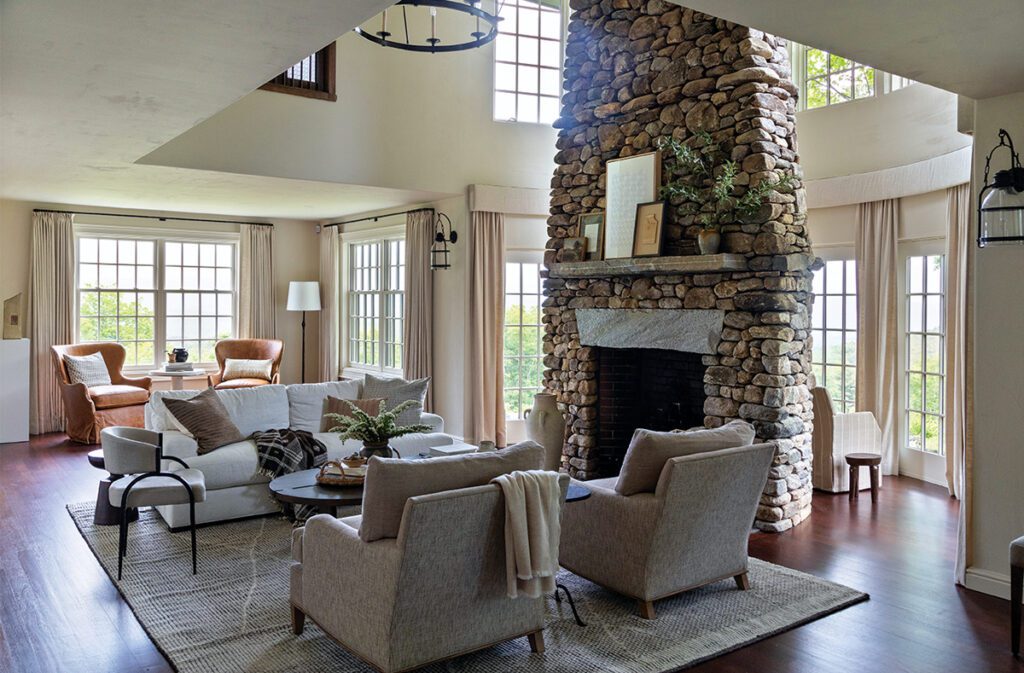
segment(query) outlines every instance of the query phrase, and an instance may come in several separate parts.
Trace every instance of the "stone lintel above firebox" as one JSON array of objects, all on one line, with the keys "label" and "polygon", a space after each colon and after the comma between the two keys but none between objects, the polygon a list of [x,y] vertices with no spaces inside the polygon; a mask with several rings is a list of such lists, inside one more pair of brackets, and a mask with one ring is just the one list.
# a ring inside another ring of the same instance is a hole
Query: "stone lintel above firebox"
[{"label": "stone lintel above firebox", "polygon": [[746,257],[741,254],[722,253],[711,255],[692,255],[594,260],[578,262],[558,262],[549,264],[548,275],[552,278],[601,278],[621,276],[660,275],[688,273],[710,273],[726,271],[746,271],[748,267]]},{"label": "stone lintel above firebox", "polygon": [[614,348],[643,348],[668,350],[704,354],[714,354],[722,333],[725,312],[720,310],[608,309],[577,309],[575,313],[581,345]]}]

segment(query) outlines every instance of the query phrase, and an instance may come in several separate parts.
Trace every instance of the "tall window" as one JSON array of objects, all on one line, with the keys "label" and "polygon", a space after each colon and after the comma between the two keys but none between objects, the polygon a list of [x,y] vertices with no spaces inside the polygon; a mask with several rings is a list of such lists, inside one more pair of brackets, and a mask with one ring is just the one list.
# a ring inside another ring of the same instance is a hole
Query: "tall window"
[{"label": "tall window", "polygon": [[357,368],[400,371],[403,365],[403,331],[405,272],[405,239],[386,239],[351,244],[349,250],[348,328],[348,365]]},{"label": "tall window", "polygon": [[261,87],[266,90],[297,95],[325,100],[336,101],[335,75],[336,43],[332,43],[306,57]]},{"label": "tall window", "polygon": [[542,343],[540,263],[508,261],[506,265],[505,290],[505,321],[503,345],[504,379],[504,401],[507,419],[522,419],[525,410],[532,407],[534,394],[541,391],[543,378]]},{"label": "tall window", "polygon": [[235,335],[235,243],[198,243],[159,239],[82,236],[78,239],[78,309],[77,340],[81,342],[113,341],[124,345],[126,352],[126,366],[152,367],[164,359],[159,356],[174,347],[188,348],[192,362],[215,363],[213,347],[217,340]]},{"label": "tall window", "polygon": [[943,432],[944,398],[944,300],[945,260],[943,255],[912,256],[907,259],[906,282],[905,409],[906,447],[937,454],[944,453]]},{"label": "tall window", "polygon": [[888,93],[912,84],[913,80],[884,72],[836,54],[790,42],[790,53],[794,81],[800,89],[800,109],[813,109]]},{"label": "tall window", "polygon": [[505,0],[500,11],[499,34],[496,39],[494,117],[495,121],[512,121],[551,124],[558,118],[561,87],[561,43],[562,25],[560,0]]},{"label": "tall window", "polygon": [[850,412],[855,410],[856,392],[857,301],[856,294],[856,268],[854,260],[835,260],[826,262],[824,267],[814,273],[813,282],[814,303],[812,310],[812,331],[813,346],[811,362],[817,383],[828,390],[838,411]]}]

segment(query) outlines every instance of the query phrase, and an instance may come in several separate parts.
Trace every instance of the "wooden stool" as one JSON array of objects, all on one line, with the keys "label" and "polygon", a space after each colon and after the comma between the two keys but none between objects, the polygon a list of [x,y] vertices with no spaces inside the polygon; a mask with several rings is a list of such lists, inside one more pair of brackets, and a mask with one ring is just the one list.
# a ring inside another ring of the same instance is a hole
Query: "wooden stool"
[{"label": "wooden stool", "polygon": [[849,467],[849,500],[853,501],[859,497],[859,468],[866,465],[869,469],[872,503],[877,503],[879,487],[879,468],[881,460],[881,455],[865,453],[853,453],[845,455],[845,459]]}]

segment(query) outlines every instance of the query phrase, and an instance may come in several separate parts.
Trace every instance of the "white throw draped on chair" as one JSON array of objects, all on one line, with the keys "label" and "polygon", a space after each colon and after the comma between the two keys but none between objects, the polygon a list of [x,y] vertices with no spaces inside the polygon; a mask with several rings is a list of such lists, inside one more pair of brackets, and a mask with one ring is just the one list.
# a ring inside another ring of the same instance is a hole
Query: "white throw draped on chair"
[{"label": "white throw draped on chair", "polygon": [[468,389],[466,393],[466,440],[476,443],[486,440],[494,441],[500,448],[506,444],[506,430],[503,391],[504,384],[503,367],[504,287],[505,254],[504,217],[502,213],[475,211],[471,213],[470,241],[469,300],[469,336]]},{"label": "white throw draped on chair", "polygon": [[505,543],[507,594],[510,598],[524,597],[533,598],[555,591],[560,537],[561,492],[558,473],[552,471],[530,470],[518,471],[496,477],[492,481],[501,487],[505,501]]},{"label": "white throw draped on chair", "polygon": [[322,227],[319,235],[320,255],[320,272],[319,276],[323,299],[319,322],[319,352],[318,367],[319,381],[336,381],[339,375],[340,351],[340,278],[341,266],[340,227],[326,227]]},{"label": "white throw draped on chair", "polygon": [[[409,381],[433,376],[432,338],[433,332],[433,272],[430,266],[430,253],[434,231],[434,211],[429,209],[411,211],[407,214],[406,227],[405,256],[406,291],[404,301],[403,346],[404,377]],[[428,384],[423,409],[428,412],[432,411],[432,390]]]},{"label": "white throw draped on chair", "polygon": [[274,286],[273,253],[273,243],[274,227],[267,225],[242,224],[240,231],[239,270],[239,313],[238,330],[240,338],[258,338],[271,339],[276,338],[276,306]]},{"label": "white throw draped on chair", "polygon": [[76,260],[72,214],[36,211],[33,215],[31,268],[29,296],[29,313],[31,348],[31,396],[30,428],[32,434],[60,431],[64,428],[63,407],[60,388],[51,360],[51,346],[73,343],[75,334],[74,317],[77,300],[74,283]]},{"label": "white throw draped on chair", "polygon": [[899,471],[899,450],[896,440],[898,390],[898,309],[896,287],[898,275],[897,248],[899,209],[898,198],[858,204],[857,215],[858,223],[856,240],[857,298],[859,309],[856,380],[857,411],[872,411],[882,432],[882,473],[896,475]]}]

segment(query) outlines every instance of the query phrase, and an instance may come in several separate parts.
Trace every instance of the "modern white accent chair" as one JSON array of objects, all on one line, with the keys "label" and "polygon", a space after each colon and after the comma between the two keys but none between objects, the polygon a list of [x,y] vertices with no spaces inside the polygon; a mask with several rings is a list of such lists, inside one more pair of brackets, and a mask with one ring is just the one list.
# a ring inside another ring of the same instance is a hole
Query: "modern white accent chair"
[{"label": "modern white accent chair", "polygon": [[[812,438],[813,462],[812,483],[814,488],[835,493],[850,491],[849,469],[844,456],[853,453],[882,454],[882,437],[880,428],[871,412],[836,413],[831,397],[827,390],[821,386],[812,388],[812,395],[814,416]],[[861,467],[862,473],[859,479],[859,490],[870,489],[870,476],[867,467]]]}]

